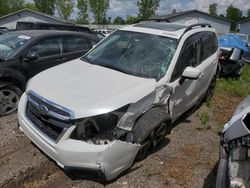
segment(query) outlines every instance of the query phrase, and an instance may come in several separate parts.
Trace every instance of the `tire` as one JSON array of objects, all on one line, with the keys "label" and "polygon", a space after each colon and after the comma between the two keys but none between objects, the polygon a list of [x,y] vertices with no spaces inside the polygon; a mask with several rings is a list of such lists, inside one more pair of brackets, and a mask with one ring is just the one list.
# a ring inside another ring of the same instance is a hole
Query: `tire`
[{"label": "tire", "polygon": [[216,83],[217,79],[217,75],[215,75],[211,81],[206,93],[205,98],[205,102],[206,102],[212,99],[213,96],[215,91]]},{"label": "tire", "polygon": [[14,85],[10,83],[11,84],[5,84],[4,86],[0,87],[0,116],[4,116],[14,112],[17,110],[18,104],[19,101],[22,94],[22,92],[19,88]]},{"label": "tire", "polygon": [[168,116],[165,111],[158,107],[157,107],[150,110],[141,117],[136,123],[133,129],[134,137],[134,142],[138,144],[141,144],[141,148],[138,152],[136,159],[139,160],[146,158],[149,153],[165,136],[168,130],[167,127],[168,121],[166,120],[169,120]]}]

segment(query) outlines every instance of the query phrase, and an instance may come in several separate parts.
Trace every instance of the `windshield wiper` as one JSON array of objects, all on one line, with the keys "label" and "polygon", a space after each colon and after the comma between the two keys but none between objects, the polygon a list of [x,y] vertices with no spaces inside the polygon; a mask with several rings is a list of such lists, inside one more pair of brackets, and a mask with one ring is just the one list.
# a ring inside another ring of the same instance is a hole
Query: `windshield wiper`
[{"label": "windshield wiper", "polygon": [[86,57],[81,57],[80,59],[87,62],[87,63],[94,64],[95,66],[96,63],[92,60]]},{"label": "windshield wiper", "polygon": [[108,68],[118,71],[124,73],[129,74],[129,73],[118,67],[108,64],[94,64],[97,65]]}]

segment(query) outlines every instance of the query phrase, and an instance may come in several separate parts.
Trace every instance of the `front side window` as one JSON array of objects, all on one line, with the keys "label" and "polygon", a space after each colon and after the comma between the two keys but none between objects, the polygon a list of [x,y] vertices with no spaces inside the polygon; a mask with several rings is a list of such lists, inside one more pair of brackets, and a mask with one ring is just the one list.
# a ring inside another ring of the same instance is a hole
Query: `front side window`
[{"label": "front side window", "polygon": [[8,59],[22,46],[29,40],[31,39],[31,37],[26,35],[17,34],[11,33],[7,33],[0,36],[0,62],[1,60],[3,61]]},{"label": "front side window", "polygon": [[103,66],[124,72],[124,73],[147,78],[154,78],[157,80],[161,79],[166,73],[174,55],[176,50],[177,44],[177,40],[170,38],[156,35],[133,32],[123,31],[117,31],[112,34],[106,38],[93,50],[82,59],[86,59],[85,60],[97,65]]},{"label": "front side window", "polygon": [[39,57],[39,58],[44,57],[55,55],[59,55],[62,54],[63,50],[62,43],[62,38],[46,38],[48,39],[44,39],[38,42],[29,49],[29,53],[37,53]]},{"label": "front side window", "polygon": [[179,78],[182,74],[186,67],[190,66],[194,67],[198,66],[201,62],[201,48],[202,48],[201,44],[201,40],[198,34],[194,34],[186,40],[184,44],[182,49],[175,67],[174,71],[172,75],[172,79],[171,80],[173,81]]}]

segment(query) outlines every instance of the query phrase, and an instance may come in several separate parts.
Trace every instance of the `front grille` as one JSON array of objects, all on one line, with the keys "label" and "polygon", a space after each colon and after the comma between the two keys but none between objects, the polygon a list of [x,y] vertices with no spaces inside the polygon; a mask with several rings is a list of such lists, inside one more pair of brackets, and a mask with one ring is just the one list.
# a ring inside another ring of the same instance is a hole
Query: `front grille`
[{"label": "front grille", "polygon": [[[27,117],[35,127],[36,128],[40,130],[41,132],[54,141],[58,141],[58,140],[68,128],[69,127],[70,113],[56,107],[51,104],[45,100],[41,98],[37,97],[38,96],[31,93],[28,93],[28,99],[26,109],[26,115]],[[42,112],[41,107],[45,108],[47,110]]]}]

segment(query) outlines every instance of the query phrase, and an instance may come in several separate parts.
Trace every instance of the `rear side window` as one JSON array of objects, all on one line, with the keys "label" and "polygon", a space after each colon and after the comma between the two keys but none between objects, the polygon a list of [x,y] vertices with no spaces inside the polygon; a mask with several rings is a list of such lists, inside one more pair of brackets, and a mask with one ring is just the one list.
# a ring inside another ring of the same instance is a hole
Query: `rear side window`
[{"label": "rear side window", "polygon": [[211,32],[202,32],[201,34],[200,32],[200,37],[202,41],[202,52],[201,57],[202,55],[202,60],[204,60],[211,56],[212,55],[217,51],[218,47],[218,41],[215,33]]},{"label": "rear side window", "polygon": [[70,38],[66,38],[66,44],[67,44],[64,52],[72,52],[83,51],[88,50],[92,48],[92,41],[89,39],[81,37],[68,37]]},{"label": "rear side window", "polygon": [[38,42],[29,49],[29,52],[35,52],[40,56],[38,57],[43,57],[55,55],[59,55],[62,54],[63,49],[62,46],[62,38],[56,37],[58,38],[50,38],[44,39]]}]

